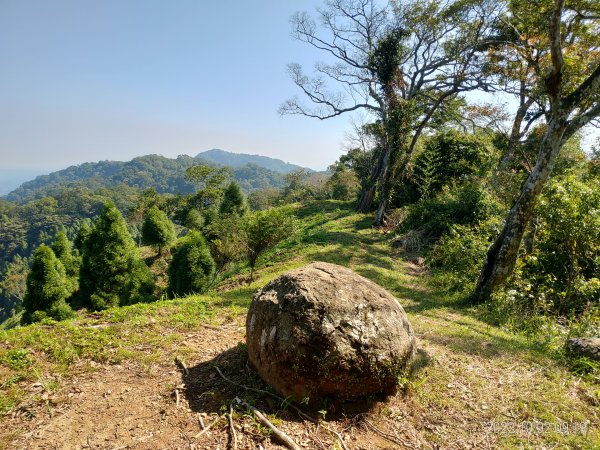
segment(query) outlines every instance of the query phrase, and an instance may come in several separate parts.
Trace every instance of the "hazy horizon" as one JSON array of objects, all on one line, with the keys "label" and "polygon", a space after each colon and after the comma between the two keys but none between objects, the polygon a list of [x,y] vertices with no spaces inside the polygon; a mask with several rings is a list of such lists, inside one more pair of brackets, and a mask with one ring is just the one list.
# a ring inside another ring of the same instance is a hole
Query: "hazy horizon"
[{"label": "hazy horizon", "polygon": [[[84,163],[96,163],[107,159],[97,159],[74,164],[70,164],[56,169],[46,170],[18,169],[0,168],[0,197],[8,194],[26,182],[34,179],[38,176],[47,175],[53,172],[59,171],[73,166],[77,166]],[[191,154],[179,154],[194,157],[201,153],[212,150],[219,150],[235,154],[240,154],[262,156],[268,156],[257,153],[251,153],[231,150],[214,147],[209,149],[201,150]],[[315,170],[323,170],[272,156],[268,157],[280,160],[286,163],[298,165],[307,168]],[[109,161],[126,162],[137,157],[152,155],[149,153],[137,155],[126,159],[108,159]],[[175,158],[180,155],[174,156],[161,155],[157,154],[169,158]]]},{"label": "hazy horizon", "polygon": [[298,10],[311,10],[322,2],[305,0],[220,3],[203,3],[185,0],[166,3],[135,0],[126,3],[112,0],[100,3],[83,3],[71,0],[21,2],[9,0],[0,3],[0,56],[4,64],[0,77],[0,151],[3,160],[2,169],[55,171],[68,166],[96,160],[126,160],[146,154],[160,154],[169,157],[185,154],[194,155],[203,149],[220,148],[239,153],[259,154],[317,169],[324,169],[342,153],[341,146],[350,123],[347,118],[320,121],[303,117],[280,117],[276,111],[282,102],[298,93],[286,72],[286,63],[297,62],[310,66],[324,57],[321,53],[291,39],[289,17]]},{"label": "hazy horizon", "polygon": [[[102,160],[127,160],[147,154],[159,154],[171,158],[181,154],[195,155],[202,149],[221,148],[232,152],[263,155],[322,171],[341,155],[346,134],[351,130],[350,115],[322,121],[301,116],[278,116],[277,109],[284,101],[300,93],[287,74],[286,65],[294,61],[303,64],[308,71],[327,54],[292,39],[289,18],[296,11],[312,11],[322,0],[265,0],[261,2],[197,2],[190,0],[177,0],[173,2],[107,0],[101,3],[58,0],[54,2],[5,0],[0,2],[0,59],[4,62],[0,77],[0,153],[3,170],[50,172],[81,163]],[[598,131],[591,129],[583,145],[587,148],[598,138]],[[494,101],[514,105],[515,100],[507,95]],[[485,94],[477,92],[468,95],[473,100],[487,99]]]}]

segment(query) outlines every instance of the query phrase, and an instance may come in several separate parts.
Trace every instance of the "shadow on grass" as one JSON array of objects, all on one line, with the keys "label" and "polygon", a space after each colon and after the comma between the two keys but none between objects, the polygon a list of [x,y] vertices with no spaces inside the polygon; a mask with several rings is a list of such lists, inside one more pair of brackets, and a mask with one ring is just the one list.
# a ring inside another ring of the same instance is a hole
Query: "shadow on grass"
[{"label": "shadow on grass", "polygon": [[[323,248],[314,250],[306,254],[309,260],[327,262],[344,266],[351,266],[370,265],[389,270],[393,270],[393,263],[389,258],[376,252],[369,253],[358,251],[357,246],[351,246],[335,245],[334,248]],[[356,267],[352,267],[355,271],[360,272]]]},{"label": "shadow on grass", "polygon": [[435,319],[439,322],[445,322],[448,326],[441,326],[435,334],[424,334],[420,339],[449,348],[454,352],[490,359],[512,355],[517,355],[522,359],[535,361],[541,363],[548,360],[548,351],[544,348],[523,340],[519,335],[505,334],[500,330],[483,322],[471,322],[468,316],[451,317],[436,315]]},{"label": "shadow on grass", "polygon": [[215,303],[216,306],[221,307],[228,307],[233,306],[243,308],[247,308],[249,307],[253,297],[259,288],[253,284],[251,285],[237,287],[231,290],[219,292],[220,300]]},{"label": "shadow on grass", "polygon": [[339,212],[340,213],[339,217],[346,216],[355,211],[355,203],[351,201],[327,200],[317,200],[306,203],[296,210],[296,216],[300,219],[313,216],[320,214],[330,214]]}]

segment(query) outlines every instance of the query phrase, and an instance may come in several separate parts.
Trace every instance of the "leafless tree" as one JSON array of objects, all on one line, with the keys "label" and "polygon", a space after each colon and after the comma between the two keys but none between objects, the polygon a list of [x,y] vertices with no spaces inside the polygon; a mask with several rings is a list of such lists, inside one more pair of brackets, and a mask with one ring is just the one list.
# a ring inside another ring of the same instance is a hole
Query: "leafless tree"
[{"label": "leafless tree", "polygon": [[[480,56],[493,28],[497,8],[493,0],[473,0],[469,2],[440,1],[393,1],[382,6],[375,0],[327,0],[324,8],[317,10],[317,20],[306,13],[296,14],[292,20],[294,37],[326,53],[333,62],[316,64],[314,76],[306,76],[299,64],[290,64],[289,71],[292,79],[308,102],[295,97],[284,103],[279,111],[283,114],[298,114],[323,120],[362,109],[372,114],[375,122],[379,127],[378,138],[381,150],[373,166],[369,182],[361,193],[358,209],[363,212],[371,209],[377,190],[380,196],[375,223],[383,223],[394,184],[404,173],[420,137],[427,129],[433,116],[455,97],[465,92],[486,87],[486,81],[479,66],[483,61]],[[411,123],[408,127],[398,124],[399,115],[403,124]],[[390,61],[394,63],[393,71],[389,68]]]}]

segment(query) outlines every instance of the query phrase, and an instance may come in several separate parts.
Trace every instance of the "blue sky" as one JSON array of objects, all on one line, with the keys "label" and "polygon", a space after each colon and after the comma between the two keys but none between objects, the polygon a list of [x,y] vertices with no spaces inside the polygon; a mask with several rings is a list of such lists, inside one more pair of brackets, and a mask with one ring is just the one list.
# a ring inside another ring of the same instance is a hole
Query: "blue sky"
[{"label": "blue sky", "polygon": [[342,153],[346,133],[352,128],[348,117],[324,121],[295,116],[280,117],[277,113],[278,105],[298,92],[286,73],[287,62],[298,62],[308,67],[322,59],[324,54],[290,38],[289,17],[298,10],[312,10],[323,3],[319,0],[220,0],[0,0],[0,173],[18,170],[49,172],[74,164],[105,159],[126,160],[139,155],[156,153],[171,157],[217,148],[238,152],[263,154],[317,169],[324,169]]},{"label": "blue sky", "polygon": [[289,18],[295,11],[312,9],[321,2],[290,0],[235,1],[147,0],[0,0],[0,139],[1,169],[55,170],[73,164],[104,159],[126,160],[138,155],[157,153],[167,156],[191,154],[215,147],[237,152],[258,153],[319,169],[325,168],[341,154],[345,132],[351,128],[347,118],[324,121],[299,117],[280,117],[277,112],[279,105],[297,92],[286,74],[286,63],[297,62],[309,65],[322,58],[321,54],[290,38]]}]

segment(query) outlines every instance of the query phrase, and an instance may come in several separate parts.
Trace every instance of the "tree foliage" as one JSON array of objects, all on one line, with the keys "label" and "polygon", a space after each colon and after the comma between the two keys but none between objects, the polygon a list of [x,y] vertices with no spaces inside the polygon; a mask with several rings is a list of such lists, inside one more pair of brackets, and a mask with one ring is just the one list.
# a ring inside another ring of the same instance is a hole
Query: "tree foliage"
[{"label": "tree foliage", "polygon": [[205,229],[205,234],[209,242],[212,255],[216,263],[218,269],[221,269],[231,262],[242,260],[246,252],[246,245],[244,229],[244,223],[246,219],[233,214],[221,214],[208,226]]},{"label": "tree foliage", "polygon": [[77,291],[79,287],[79,272],[81,261],[79,255],[73,249],[73,245],[64,231],[60,231],[56,236],[51,248],[54,253],[64,266],[67,279],[69,293],[70,295]]},{"label": "tree foliage", "polygon": [[231,177],[231,169],[227,167],[214,167],[206,165],[197,165],[187,169],[185,173],[185,178],[196,185],[197,189],[194,195],[194,201],[197,207],[202,208],[206,208],[218,205],[222,198],[225,189]]},{"label": "tree foliage", "polygon": [[83,243],[82,260],[80,275],[80,294],[83,304],[95,310],[105,309],[112,306],[123,305],[149,300],[152,294],[153,286],[153,280],[149,270],[140,257],[134,242],[128,231],[127,226],[123,217],[113,204],[107,203],[102,214],[95,219],[89,235]]},{"label": "tree foliage", "polygon": [[234,180],[227,187],[224,192],[222,201],[219,209],[220,214],[234,214],[241,217],[248,211],[246,199],[239,186]]},{"label": "tree foliage", "polygon": [[531,253],[526,256],[524,266],[521,270],[521,276],[533,282],[552,304],[552,309],[562,314],[580,313],[590,304],[596,303],[600,297],[600,180],[592,179],[586,182],[569,175],[564,179],[553,180],[544,192],[537,207],[537,217],[535,242]]},{"label": "tree foliage", "polygon": [[246,249],[247,259],[249,265],[251,269],[251,279],[258,259],[264,252],[272,248],[277,244],[282,241],[293,236],[295,229],[295,221],[291,209],[283,207],[249,213],[246,217],[243,224],[243,238]]},{"label": "tree foliage", "polygon": [[333,172],[331,176],[327,181],[327,189],[331,197],[331,198],[339,200],[355,200],[358,194],[360,186],[359,183],[358,178],[353,170],[348,169],[343,163],[339,162],[329,168]]},{"label": "tree foliage", "polygon": [[516,201],[507,216],[502,230],[488,250],[473,297],[477,302],[485,302],[511,275],[517,261],[522,241],[534,213],[537,200],[552,173],[564,144],[584,127],[600,117],[600,62],[598,55],[600,48],[600,8],[597,3],[584,0],[541,0],[537,8],[532,8],[530,2],[517,0],[510,3],[502,22],[510,27],[511,39],[500,39],[500,48],[530,69],[530,76],[525,84],[540,111],[539,117],[544,120],[545,132],[539,143],[536,159]]},{"label": "tree foliage", "polygon": [[213,278],[215,270],[215,264],[205,240],[199,232],[193,232],[186,236],[176,249],[169,267],[169,294],[173,296],[181,296],[193,293],[200,293],[205,291],[209,286]]},{"label": "tree foliage", "polygon": [[271,188],[268,188],[253,192],[248,196],[248,203],[251,210],[262,210],[270,208],[276,206],[281,201],[281,196],[279,190]]},{"label": "tree foliage", "polygon": [[175,229],[173,224],[164,212],[159,210],[157,206],[152,206],[147,212],[142,227],[141,232],[142,244],[152,246],[158,249],[158,254],[161,254],[163,248],[169,246],[175,239]]},{"label": "tree foliage", "polygon": [[22,319],[22,323],[30,323],[48,317],[58,320],[62,320],[73,317],[74,313],[66,301],[70,293],[64,267],[48,246],[41,245],[34,254],[31,270],[27,278],[27,292],[23,301],[24,313]]},{"label": "tree foliage", "polygon": [[420,192],[423,197],[428,197],[438,192],[445,186],[467,181],[475,175],[483,175],[487,169],[491,169],[494,150],[487,140],[481,136],[459,132],[454,130],[448,130],[436,134],[427,141],[424,151],[415,159],[414,175]]},{"label": "tree foliage", "polygon": [[0,275],[0,304],[2,305],[0,309],[0,321],[4,320],[21,310],[24,297],[26,293],[26,280],[29,273],[29,264],[28,259],[16,256],[11,262],[7,264],[4,270]]}]

